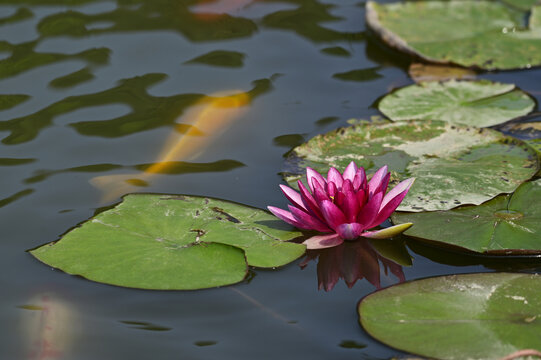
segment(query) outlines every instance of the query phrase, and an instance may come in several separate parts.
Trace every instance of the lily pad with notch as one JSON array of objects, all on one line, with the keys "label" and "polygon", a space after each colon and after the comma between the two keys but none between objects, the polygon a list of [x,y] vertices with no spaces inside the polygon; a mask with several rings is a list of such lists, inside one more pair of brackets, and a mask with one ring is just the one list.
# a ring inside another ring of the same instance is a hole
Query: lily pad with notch
[{"label": "lily pad with notch", "polygon": [[522,349],[540,349],[541,315],[541,297],[538,290],[541,285],[541,276],[536,274],[504,273],[478,273],[427,278],[392,286],[367,296],[359,304],[360,323],[367,332],[379,341],[396,348],[430,358],[453,360],[471,359],[475,360],[498,359]]},{"label": "lily pad with notch", "polygon": [[473,81],[461,81],[451,80],[444,82],[430,81],[403,87],[387,95],[379,102],[378,107],[381,112],[392,120],[403,120],[426,119],[446,121],[455,124],[462,124],[470,126],[485,127],[497,125],[529,113],[535,108],[535,101],[527,94],[516,88],[514,84],[507,84],[492,82],[487,80]]},{"label": "lily pad with notch", "polygon": [[541,254],[541,243],[539,235],[541,231],[541,208],[538,203],[541,198],[541,179],[522,184],[512,195],[501,195],[479,206],[467,206],[447,211],[443,211],[419,213],[396,213],[391,216],[392,220],[395,224],[410,222],[414,224],[404,235],[430,241],[434,245],[459,247],[466,250],[480,253],[505,255],[518,254]]},{"label": "lily pad with notch", "polygon": [[366,5],[366,22],[387,44],[400,50],[417,56],[426,61],[444,64],[455,64],[487,70],[528,68],[541,65],[541,5],[533,6],[527,26],[523,20],[527,13],[494,1],[423,1],[380,4],[369,0]]},{"label": "lily pad with notch", "polygon": [[95,216],[67,233],[60,240],[42,246],[30,251],[40,261],[71,274],[79,275],[94,281],[120,286],[160,290],[184,290],[206,288],[231,284],[244,280],[249,266],[269,268],[282,266],[302,256],[306,250],[304,245],[286,241],[302,235],[266,211],[228,201],[204,197],[181,195],[134,194],[125,196],[120,204]]},{"label": "lily pad with notch", "polygon": [[541,275],[513,273],[479,273],[434,277],[395,285],[367,296],[359,304],[360,323],[367,332],[379,341],[396,348],[433,359],[459,360],[466,359],[479,360],[498,359],[522,349],[534,349],[541,350],[539,339],[541,328],[541,297],[538,290],[541,285]]},{"label": "lily pad with notch", "polygon": [[378,168],[388,164],[394,181],[415,177],[416,181],[399,207],[399,211],[423,211],[446,210],[465,204],[480,204],[502,193],[511,193],[522,183],[532,177],[538,170],[538,159],[534,150],[523,142],[504,135],[494,130],[454,125],[442,121],[416,120],[412,121],[363,123],[357,125],[338,129],[322,135],[318,135],[292,150],[288,156],[283,174],[286,180],[292,185],[304,174],[306,167],[311,167],[321,173],[326,172],[332,165],[342,172],[351,160],[365,168],[370,175]]}]

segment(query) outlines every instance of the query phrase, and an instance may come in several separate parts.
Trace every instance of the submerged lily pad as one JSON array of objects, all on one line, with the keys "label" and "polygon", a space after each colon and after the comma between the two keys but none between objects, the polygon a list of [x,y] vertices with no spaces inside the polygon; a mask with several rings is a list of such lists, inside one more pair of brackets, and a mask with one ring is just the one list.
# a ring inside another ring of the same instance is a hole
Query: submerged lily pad
[{"label": "submerged lily pad", "polygon": [[390,123],[368,123],[339,129],[313,138],[304,144],[293,149],[287,159],[285,177],[287,181],[291,183],[300,178],[308,166],[325,173],[331,165],[343,171],[350,161],[354,161],[370,173],[384,165],[388,165],[396,180],[415,176],[416,181],[398,209],[402,211],[417,211],[446,210],[464,204],[479,204],[491,199],[499,194],[512,192],[523,182],[529,179],[537,172],[538,162],[535,151],[521,141],[506,136],[494,130],[452,125],[441,121],[418,120]]},{"label": "submerged lily pad", "polygon": [[30,252],[40,261],[74,275],[80,275],[91,280],[114,285],[139,288],[177,290],[206,288],[231,284],[243,280],[248,270],[248,265],[267,268],[285,265],[304,254],[306,246],[285,241],[301,235],[266,211],[222,200],[201,197],[176,195],[136,194],[126,196],[119,205],[92,218],[64,235],[59,241],[44,245]]},{"label": "submerged lily pad", "polygon": [[367,332],[378,340],[390,346],[426,357],[451,360],[476,359],[498,359],[522,349],[541,349],[540,335],[541,331],[541,296],[538,290],[541,285],[541,276],[537,275],[512,273],[486,273],[478,274],[456,275],[423,279],[393,286],[365,297],[359,305],[360,323]]},{"label": "submerged lily pad", "polygon": [[541,199],[541,179],[521,185],[512,195],[502,195],[479,206],[469,206],[453,210],[421,213],[395,213],[392,217],[393,223],[405,223],[410,222],[414,224],[405,234],[445,245],[457,246],[472,251],[483,253],[508,254],[541,253],[541,208],[538,203]]},{"label": "submerged lily pad", "polygon": [[512,84],[495,83],[487,80],[475,81],[458,81],[452,80],[445,82],[427,82],[412,85],[399,89],[384,97],[378,105],[380,111],[392,120],[422,119],[441,120],[456,124],[463,124],[472,126],[485,127],[496,125],[529,113],[535,106],[535,101],[525,93],[518,89]]},{"label": "submerged lily pad", "polygon": [[497,2],[485,1],[424,1],[386,4],[378,4],[370,0],[366,6],[366,16],[368,25],[388,44],[406,52],[411,53],[428,61],[446,64],[450,63],[490,70],[524,68],[541,65],[541,29],[538,21],[540,6],[533,7],[528,29],[522,24],[525,13]]}]

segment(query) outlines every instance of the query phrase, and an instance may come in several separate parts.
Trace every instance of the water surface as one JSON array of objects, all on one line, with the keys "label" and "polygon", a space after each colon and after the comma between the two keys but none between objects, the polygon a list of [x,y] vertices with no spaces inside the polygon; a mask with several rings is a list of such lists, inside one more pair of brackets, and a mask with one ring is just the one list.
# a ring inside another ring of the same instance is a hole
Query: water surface
[{"label": "water surface", "polygon": [[[411,83],[406,70],[411,60],[382,46],[365,31],[363,2],[344,0],[219,1],[175,0],[126,0],[110,1],[78,0],[0,0],[0,206],[3,234],[0,255],[0,285],[1,355],[7,359],[294,359],[385,359],[402,354],[373,340],[357,325],[356,304],[360,298],[376,289],[366,280],[359,281],[350,289],[341,281],[332,292],[318,291],[315,262],[301,270],[297,262],[276,271],[254,270],[250,280],[230,287],[193,292],[152,292],[101,285],[48,268],[24,251],[53,240],[100,209],[120,201],[119,197],[104,203],[102,191],[89,183],[94,177],[137,172],[156,161],[166,139],[187,121],[183,117],[200,98],[231,89],[248,92],[253,99],[248,108],[208,146],[189,159],[181,159],[169,173],[152,177],[146,187],[134,187],[133,191],[215,196],[263,208],[269,204],[284,207],[287,202],[278,189],[284,154],[292,147],[320,133],[348,124],[348,119],[368,119],[379,112],[372,105],[389,90]],[[403,269],[406,280],[442,274],[478,271],[507,265],[488,263],[481,265],[479,259],[438,252],[412,243],[410,249],[415,265]],[[528,71],[485,74],[484,78],[514,83],[540,100],[541,70]],[[381,273],[381,283],[384,287],[398,281],[394,275]]]}]

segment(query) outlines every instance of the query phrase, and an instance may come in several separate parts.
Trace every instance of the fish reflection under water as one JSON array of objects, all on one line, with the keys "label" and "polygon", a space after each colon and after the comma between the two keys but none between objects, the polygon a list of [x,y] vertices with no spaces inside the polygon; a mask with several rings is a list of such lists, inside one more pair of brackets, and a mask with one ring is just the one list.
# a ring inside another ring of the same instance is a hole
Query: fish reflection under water
[{"label": "fish reflection under water", "polygon": [[103,191],[102,202],[109,202],[129,192],[138,186],[147,186],[149,179],[157,174],[166,174],[175,161],[185,161],[193,159],[202,153],[207,145],[218,137],[231,125],[233,121],[240,118],[248,109],[251,102],[251,97],[247,92],[233,91],[227,91],[205,96],[193,105],[182,118],[182,124],[190,124],[189,130],[180,135],[176,130],[172,133],[155,162],[140,174],[120,174],[100,176],[91,179],[90,183]]},{"label": "fish reflection under water", "polygon": [[70,359],[69,355],[72,347],[76,341],[77,327],[80,322],[78,318],[78,313],[71,303],[50,292],[44,292],[34,296],[29,300],[28,304],[19,307],[23,310],[21,321],[21,329],[23,338],[28,340],[27,347],[26,359],[33,360],[49,360]]}]

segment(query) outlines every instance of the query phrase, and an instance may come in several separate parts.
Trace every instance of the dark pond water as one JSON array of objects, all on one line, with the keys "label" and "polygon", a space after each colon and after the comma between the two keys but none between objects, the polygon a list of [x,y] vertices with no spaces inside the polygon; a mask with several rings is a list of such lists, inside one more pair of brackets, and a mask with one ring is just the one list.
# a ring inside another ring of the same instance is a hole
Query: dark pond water
[{"label": "dark pond water", "polygon": [[[3,234],[0,247],[0,332],[0,355],[2,359],[326,359],[386,359],[404,354],[373,341],[358,325],[356,307],[358,300],[376,289],[369,281],[360,280],[350,289],[342,281],[330,292],[319,291],[314,261],[301,271],[299,261],[276,271],[255,270],[250,280],[230,287],[193,292],[154,292],[106,286],[54,271],[24,251],[53,240],[103,207],[119,201],[119,196],[103,203],[104,192],[90,184],[91,178],[137,172],[156,160],[171,133],[182,128],[183,114],[204,95],[235,89],[249,92],[252,100],[247,110],[237,116],[232,125],[195,156],[171,168],[168,173],[151,178],[146,186],[127,190],[131,191],[209,195],[259,207],[287,205],[278,188],[284,154],[293,146],[313,136],[347,124],[349,118],[367,118],[379,114],[372,104],[389,90],[411,83],[406,71],[411,59],[386,49],[365,32],[363,3],[355,0],[223,0],[218,2],[189,0],[0,0],[0,209]],[[408,242],[414,265],[402,269],[407,280],[442,274],[506,269],[508,265],[434,250]],[[539,100],[541,96],[541,70],[487,74],[481,77],[515,83]],[[398,282],[396,275],[381,273],[382,287]]]}]

